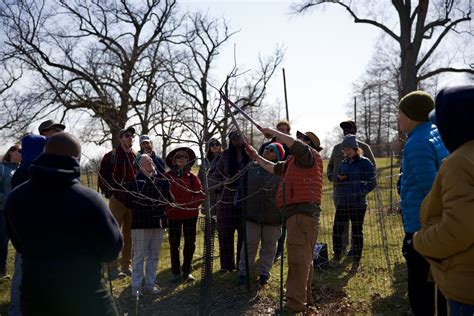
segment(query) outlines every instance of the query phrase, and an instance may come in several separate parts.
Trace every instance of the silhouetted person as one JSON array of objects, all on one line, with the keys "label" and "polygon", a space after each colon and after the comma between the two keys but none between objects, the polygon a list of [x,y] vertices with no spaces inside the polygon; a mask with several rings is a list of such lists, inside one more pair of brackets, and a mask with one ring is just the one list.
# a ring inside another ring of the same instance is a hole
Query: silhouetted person
[{"label": "silhouetted person", "polygon": [[49,138],[45,146],[45,151],[30,165],[31,179],[12,191],[6,202],[5,211],[9,233],[14,247],[22,256],[21,308],[24,315],[119,315],[114,302],[102,279],[101,262],[115,259],[122,246],[122,238],[117,224],[101,195],[81,185],[79,159],[81,151],[79,141],[69,133],[60,133]]}]

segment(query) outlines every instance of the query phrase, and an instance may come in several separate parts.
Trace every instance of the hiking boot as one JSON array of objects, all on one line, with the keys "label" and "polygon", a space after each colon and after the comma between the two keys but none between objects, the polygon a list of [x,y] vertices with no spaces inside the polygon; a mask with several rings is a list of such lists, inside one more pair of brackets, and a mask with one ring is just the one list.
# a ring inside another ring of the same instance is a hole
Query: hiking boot
[{"label": "hiking boot", "polygon": [[329,262],[329,266],[332,268],[339,268],[340,266],[341,256],[339,254],[335,254],[331,260]]},{"label": "hiking boot", "polygon": [[260,286],[264,286],[264,285],[268,284],[269,276],[265,275],[260,275],[259,278],[259,284]]}]

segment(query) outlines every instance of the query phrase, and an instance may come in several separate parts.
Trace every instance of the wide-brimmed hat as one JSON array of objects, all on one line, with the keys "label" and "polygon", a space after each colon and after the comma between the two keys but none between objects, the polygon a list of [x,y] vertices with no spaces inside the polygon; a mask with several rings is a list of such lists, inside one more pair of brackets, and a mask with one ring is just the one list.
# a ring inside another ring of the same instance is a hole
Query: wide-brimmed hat
[{"label": "wide-brimmed hat", "polygon": [[313,146],[312,147],[316,149],[320,147],[320,141],[318,137],[312,132],[308,131],[308,132],[303,133],[299,131],[297,131],[297,137],[306,136],[309,138]]},{"label": "wide-brimmed hat", "polygon": [[46,120],[40,124],[38,128],[40,135],[46,130],[50,129],[54,127],[58,127],[62,129],[63,130],[65,130],[66,126],[53,120]]},{"label": "wide-brimmed hat", "polygon": [[180,151],[185,151],[188,155],[189,159],[188,160],[188,166],[190,167],[195,164],[196,159],[196,155],[192,149],[188,147],[181,147],[173,150],[166,156],[166,163],[169,168],[172,168],[173,166],[173,159],[177,152],[178,153]]}]

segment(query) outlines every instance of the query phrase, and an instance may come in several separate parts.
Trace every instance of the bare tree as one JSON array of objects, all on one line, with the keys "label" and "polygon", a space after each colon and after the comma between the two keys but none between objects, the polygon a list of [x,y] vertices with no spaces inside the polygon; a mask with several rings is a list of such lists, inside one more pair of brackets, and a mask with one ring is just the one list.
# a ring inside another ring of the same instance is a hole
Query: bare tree
[{"label": "bare tree", "polygon": [[[412,91],[416,90],[420,82],[435,75],[448,72],[459,72],[474,73],[473,63],[457,67],[446,64],[432,69],[424,67],[443,42],[452,34],[458,34],[463,28],[468,29],[471,22],[472,4],[471,0],[439,0],[435,1],[423,0],[416,1],[406,0],[392,0],[390,8],[394,11],[387,16],[384,11],[375,12],[371,11],[374,6],[372,1],[358,2],[347,0],[305,0],[293,6],[295,13],[306,13],[310,8],[328,4],[333,4],[342,7],[354,18],[354,22],[372,25],[385,33],[398,44],[400,55],[400,97]],[[468,40],[472,42],[472,34],[468,34]]]},{"label": "bare tree", "polygon": [[158,90],[162,87],[162,83],[150,84],[150,78],[156,79],[160,68],[163,64],[158,57],[163,42],[171,42],[175,40],[175,32],[181,22],[176,13],[176,0],[156,0],[141,2],[122,0],[107,1],[87,0],[68,1],[64,0],[48,1],[39,1],[25,0],[13,2],[2,0],[2,10],[0,15],[6,39],[4,54],[8,54],[27,65],[28,69],[38,73],[42,78],[44,89],[50,91],[53,105],[66,111],[84,108],[103,123],[104,130],[98,144],[111,139],[114,146],[117,138],[112,137],[129,122],[130,110],[133,109],[144,131],[149,130],[150,118],[138,109],[144,104],[149,106]]}]

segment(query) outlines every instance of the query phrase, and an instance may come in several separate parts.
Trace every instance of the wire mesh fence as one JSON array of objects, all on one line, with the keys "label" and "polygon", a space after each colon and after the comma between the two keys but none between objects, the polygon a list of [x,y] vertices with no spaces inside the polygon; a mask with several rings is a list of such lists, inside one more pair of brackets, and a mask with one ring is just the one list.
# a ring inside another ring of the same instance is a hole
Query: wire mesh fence
[{"label": "wire mesh fence", "polygon": [[[129,315],[159,315],[167,313],[212,315],[221,314],[273,314],[278,309],[282,299],[282,286],[286,278],[287,267],[285,255],[283,259],[283,270],[278,260],[271,268],[271,276],[268,284],[262,287],[257,283],[259,258],[250,271],[249,283],[239,286],[239,272],[223,271],[219,258],[218,235],[218,224],[215,217],[207,218],[200,213],[197,223],[196,244],[192,262],[192,271],[196,281],[174,283],[170,263],[169,232],[166,232],[161,246],[156,283],[161,289],[160,295],[135,297],[130,289],[130,278],[116,279],[111,282],[112,290],[122,312]],[[364,312],[386,313],[397,312],[403,313],[409,309],[406,299],[406,269],[401,250],[401,246],[404,235],[396,186],[398,178],[398,168],[395,163],[378,170],[377,187],[367,195],[368,204],[363,225],[363,251],[360,263],[360,271],[356,274],[349,273],[353,257],[343,256],[339,269],[315,269],[313,295],[316,308],[322,314]],[[325,180],[321,210],[318,243],[326,244],[330,259],[334,250],[333,237],[333,229],[336,210],[333,198],[333,184]],[[97,174],[89,170],[83,173],[82,182],[88,186],[97,190]],[[235,232],[233,256],[237,255],[237,232]],[[351,250],[348,244],[346,251]]]}]

